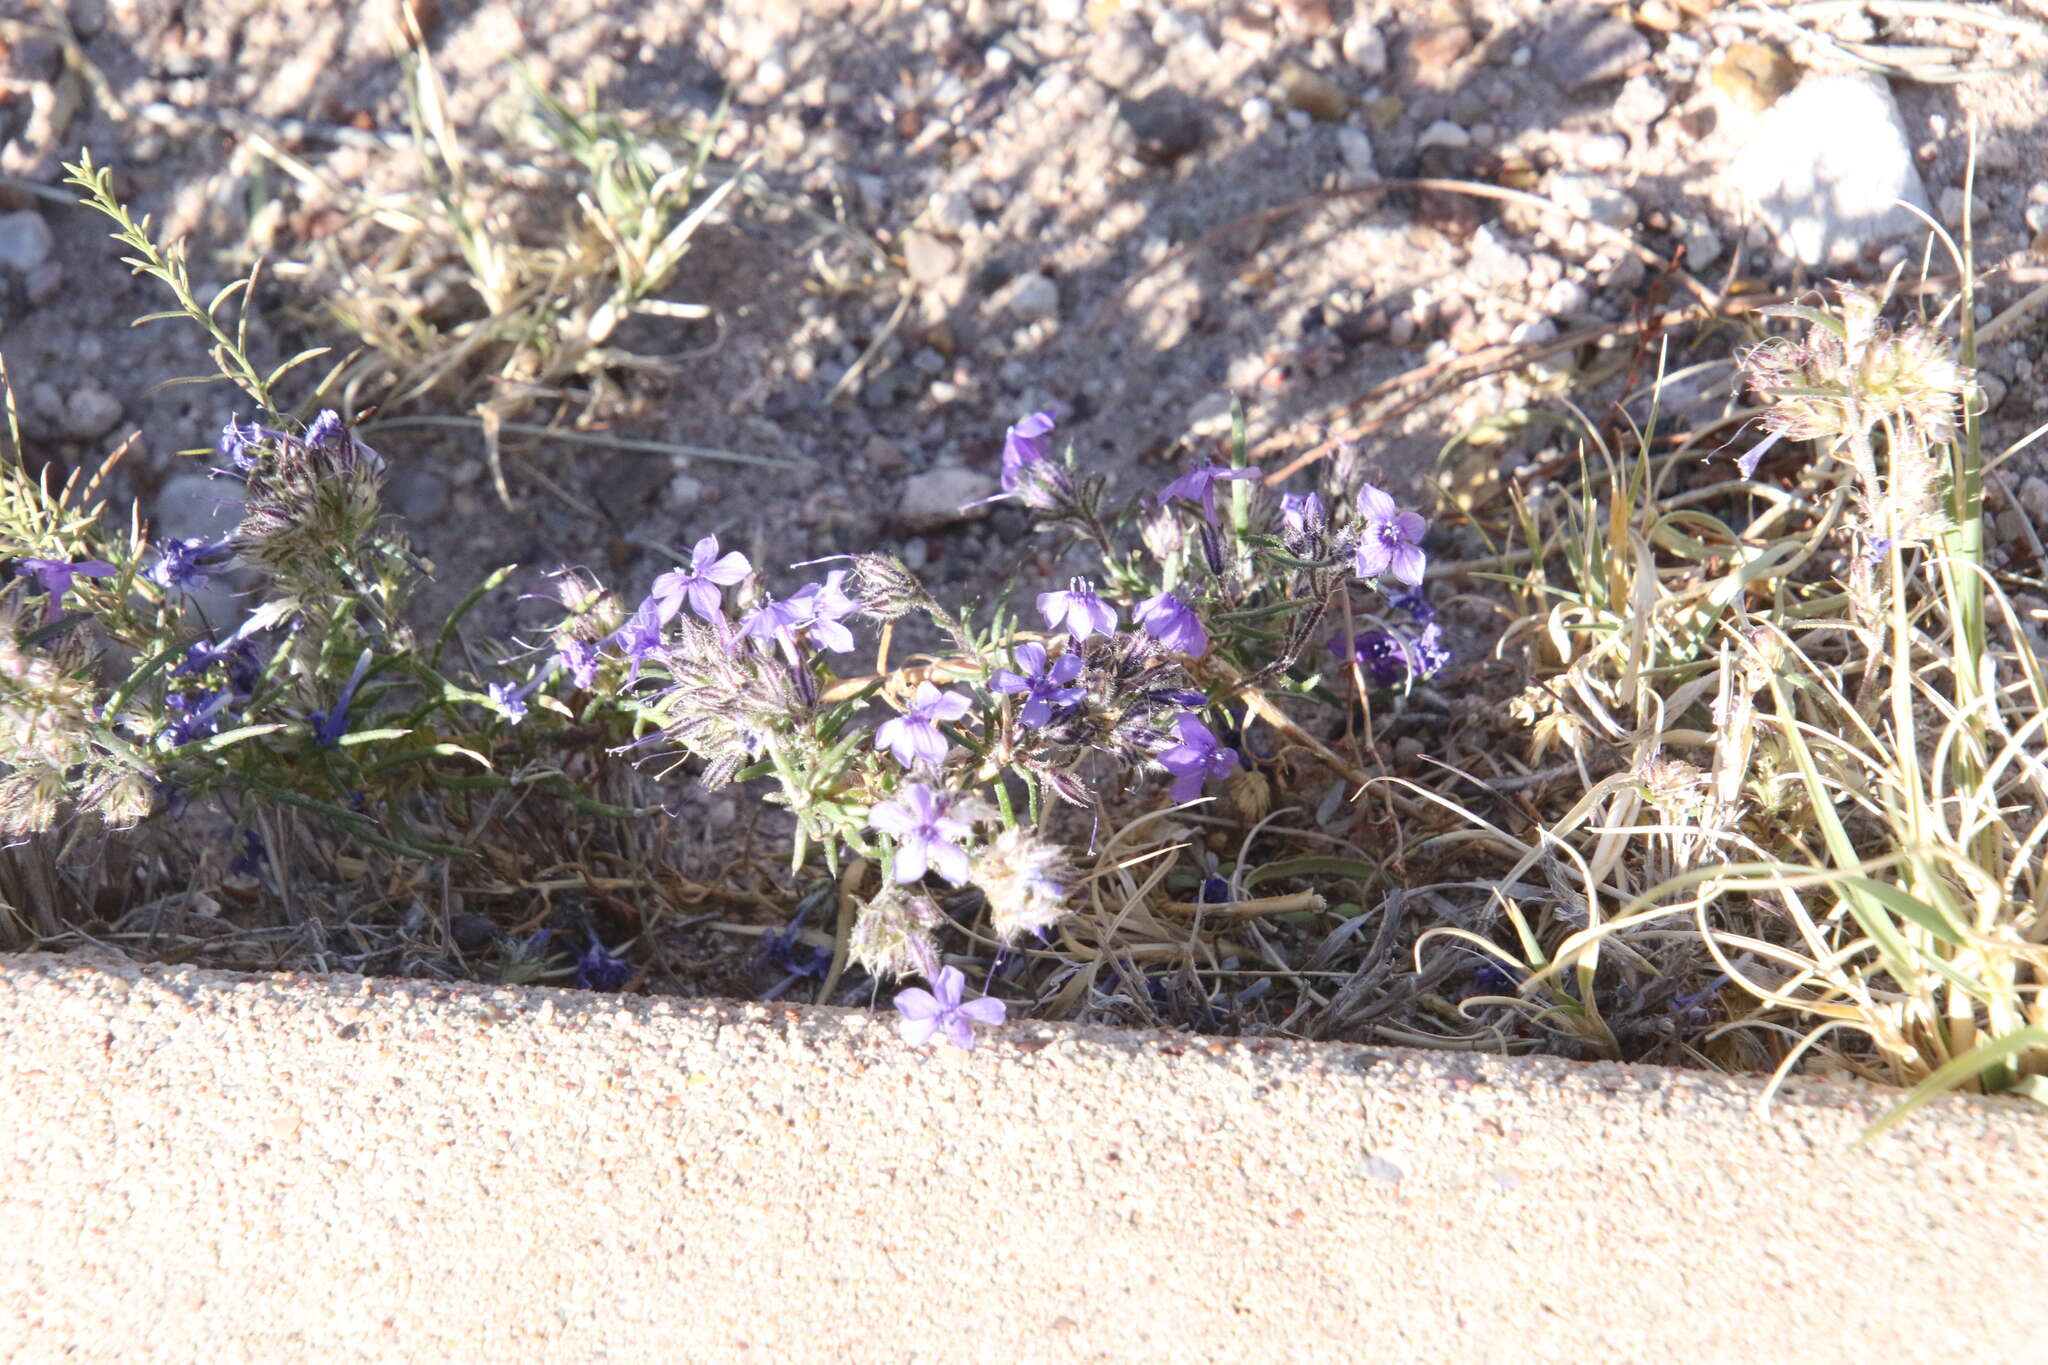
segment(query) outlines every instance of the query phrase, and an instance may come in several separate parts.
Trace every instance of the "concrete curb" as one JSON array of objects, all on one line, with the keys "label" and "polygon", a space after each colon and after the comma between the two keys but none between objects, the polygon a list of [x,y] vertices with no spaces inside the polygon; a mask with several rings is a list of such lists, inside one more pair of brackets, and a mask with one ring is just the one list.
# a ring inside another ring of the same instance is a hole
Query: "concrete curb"
[{"label": "concrete curb", "polygon": [[1867,1150],[1850,1144],[1897,1097],[1875,1090],[1799,1084],[1760,1120],[1757,1083],[1649,1068],[1153,1035],[1024,1022],[997,1032],[973,1055],[907,1050],[884,1019],[861,1012],[333,977],[255,976],[32,956],[0,960],[0,1335],[13,1359],[114,1360],[1564,1360],[1844,1360],[1940,1351],[1944,1360],[2036,1359],[2048,1337],[2048,1303],[2031,1282],[2047,1256],[2048,1126],[2020,1104],[1952,1099]]}]

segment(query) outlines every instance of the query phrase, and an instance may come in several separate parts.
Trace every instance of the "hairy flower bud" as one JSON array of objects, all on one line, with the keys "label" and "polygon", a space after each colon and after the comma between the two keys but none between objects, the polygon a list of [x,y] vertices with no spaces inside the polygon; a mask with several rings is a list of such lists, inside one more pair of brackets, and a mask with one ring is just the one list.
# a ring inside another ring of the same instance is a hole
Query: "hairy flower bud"
[{"label": "hairy flower bud", "polygon": [[850,577],[863,613],[880,620],[895,620],[926,605],[931,599],[922,584],[896,556],[882,554],[854,555]]},{"label": "hairy flower bud", "polygon": [[943,918],[930,898],[891,884],[859,907],[848,941],[849,958],[877,978],[908,975],[921,972],[927,962],[936,961],[935,930]]}]

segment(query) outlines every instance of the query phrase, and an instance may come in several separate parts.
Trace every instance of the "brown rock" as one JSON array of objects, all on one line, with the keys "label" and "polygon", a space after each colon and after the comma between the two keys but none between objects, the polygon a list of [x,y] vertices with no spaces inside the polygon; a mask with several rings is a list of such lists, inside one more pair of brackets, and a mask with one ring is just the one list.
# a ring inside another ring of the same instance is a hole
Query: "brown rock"
[{"label": "brown rock", "polygon": [[1800,69],[1787,55],[1771,45],[1754,42],[1739,42],[1720,52],[1710,66],[1709,83],[1718,94],[1746,110],[1759,113],[1773,104],[1797,83]]},{"label": "brown rock", "polygon": [[1339,122],[1347,116],[1353,106],[1353,96],[1328,78],[1299,65],[1290,65],[1282,74],[1276,88],[1277,95],[1285,106],[1303,111],[1324,122]]}]

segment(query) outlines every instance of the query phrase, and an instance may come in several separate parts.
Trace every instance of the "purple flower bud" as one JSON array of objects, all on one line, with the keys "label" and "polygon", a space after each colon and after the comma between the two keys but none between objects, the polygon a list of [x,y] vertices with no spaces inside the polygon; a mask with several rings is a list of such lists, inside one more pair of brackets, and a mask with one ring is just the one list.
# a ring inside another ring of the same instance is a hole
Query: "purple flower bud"
[{"label": "purple flower bud", "polygon": [[1001,485],[1006,493],[1017,491],[1020,476],[1027,466],[1045,463],[1048,455],[1049,437],[1056,424],[1055,415],[1049,411],[1039,411],[1021,420],[1006,431],[1002,460]]},{"label": "purple flower bud", "polygon": [[182,540],[172,539],[159,546],[160,560],[146,573],[150,579],[168,590],[191,592],[205,586],[210,572],[234,557],[235,551],[227,541],[208,542],[200,537]]}]

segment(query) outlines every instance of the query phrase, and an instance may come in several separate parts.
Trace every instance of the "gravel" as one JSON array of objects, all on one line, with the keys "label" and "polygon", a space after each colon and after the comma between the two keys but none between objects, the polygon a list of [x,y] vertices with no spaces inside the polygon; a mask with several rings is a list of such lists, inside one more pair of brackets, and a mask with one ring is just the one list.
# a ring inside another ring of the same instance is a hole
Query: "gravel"
[{"label": "gravel", "polygon": [[244,976],[33,956],[0,961],[0,1173],[0,1333],[15,1360],[1034,1359],[1734,1360],[1860,1356],[2031,1359],[2048,1333],[2048,1301],[1985,1291],[1987,1276],[2048,1257],[2048,1232],[2035,1211],[2048,1166],[2038,1112],[2013,1102],[1952,1099],[1868,1149],[1851,1144],[1895,1095],[1798,1082],[1760,1119],[1757,1082],[1651,1069],[1021,1024],[992,1031],[975,1054],[907,1049],[884,1018],[861,1012],[340,977]]}]

